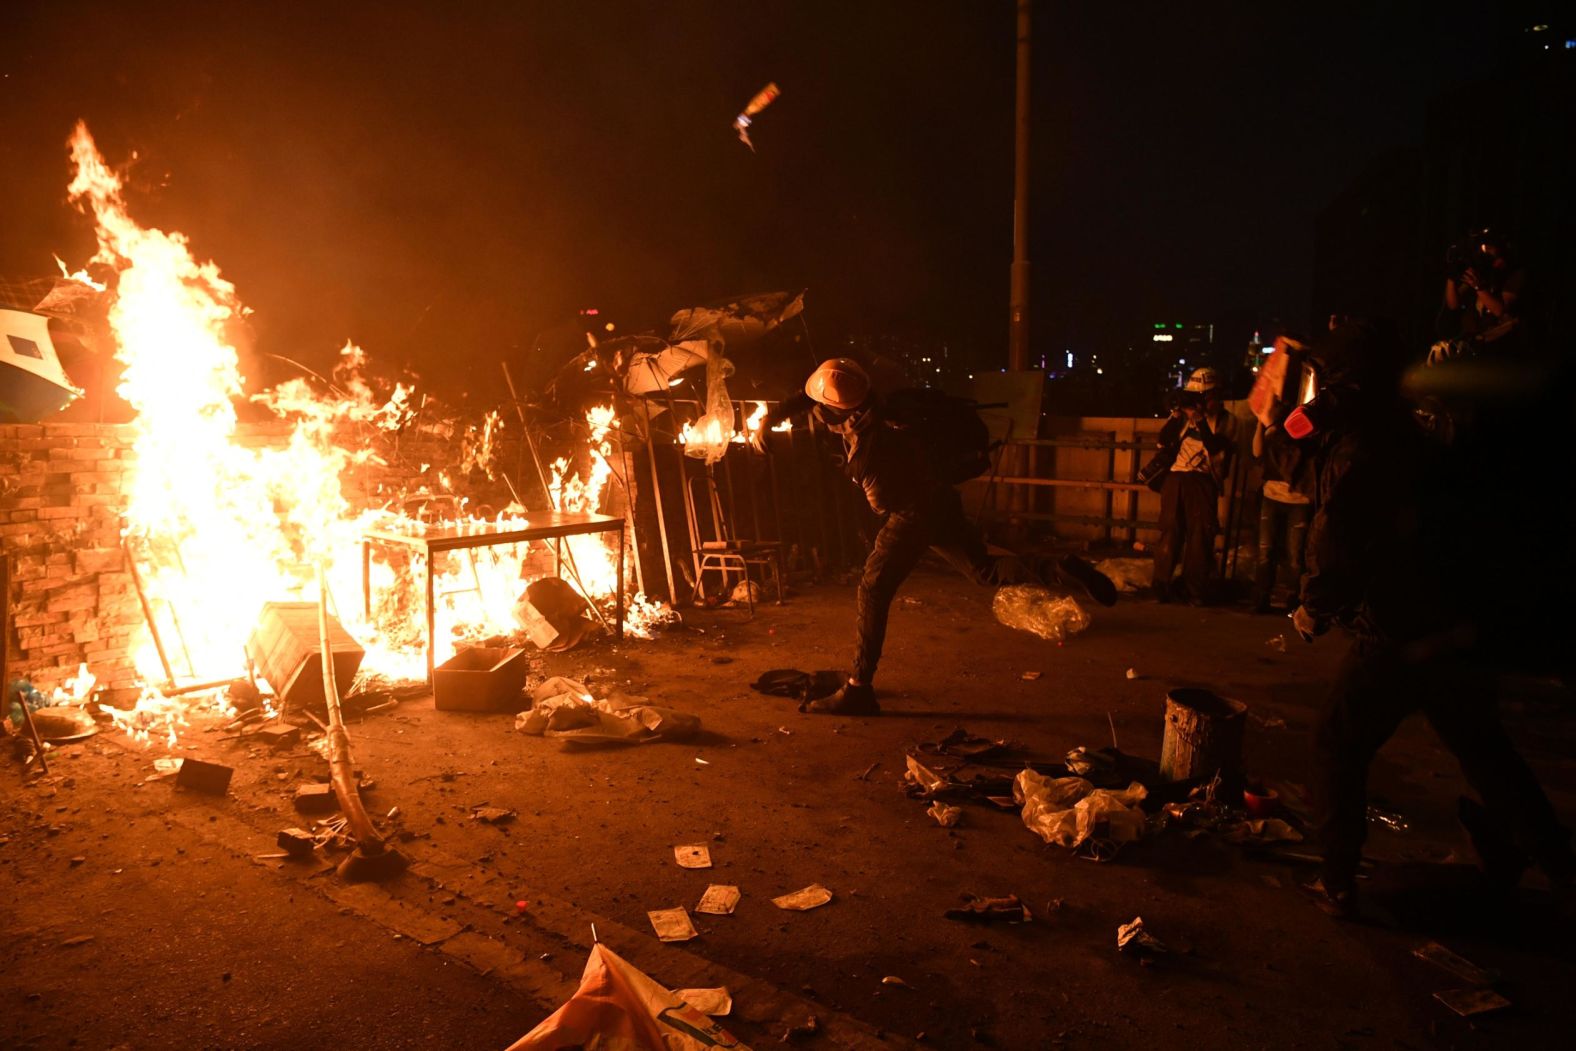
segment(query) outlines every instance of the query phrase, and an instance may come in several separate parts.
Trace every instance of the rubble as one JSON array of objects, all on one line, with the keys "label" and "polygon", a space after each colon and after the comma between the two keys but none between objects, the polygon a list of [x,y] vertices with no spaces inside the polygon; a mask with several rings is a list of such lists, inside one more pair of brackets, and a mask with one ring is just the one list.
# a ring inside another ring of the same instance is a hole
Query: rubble
[{"label": "rubble", "polygon": [[1032,921],[1032,914],[1016,895],[987,897],[965,894],[963,898],[964,905],[946,910],[943,917],[956,921],[982,923],[1002,922],[1011,923],[1023,923]]},{"label": "rubble", "polygon": [[186,757],[182,762],[174,780],[177,787],[212,795],[226,795],[234,772],[231,767]]},{"label": "rubble", "polygon": [[1130,922],[1120,926],[1117,931],[1116,942],[1119,951],[1141,957],[1151,957],[1170,953],[1169,947],[1146,929],[1142,917],[1136,917]]}]

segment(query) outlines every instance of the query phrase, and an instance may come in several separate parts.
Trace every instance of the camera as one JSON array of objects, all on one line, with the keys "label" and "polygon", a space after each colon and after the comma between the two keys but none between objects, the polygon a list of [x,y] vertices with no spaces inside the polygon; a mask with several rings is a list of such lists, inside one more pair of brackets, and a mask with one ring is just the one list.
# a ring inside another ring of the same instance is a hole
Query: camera
[{"label": "camera", "polygon": [[1447,276],[1454,280],[1461,280],[1469,268],[1480,272],[1484,269],[1486,260],[1478,246],[1473,240],[1452,245],[1446,250],[1445,265]]}]

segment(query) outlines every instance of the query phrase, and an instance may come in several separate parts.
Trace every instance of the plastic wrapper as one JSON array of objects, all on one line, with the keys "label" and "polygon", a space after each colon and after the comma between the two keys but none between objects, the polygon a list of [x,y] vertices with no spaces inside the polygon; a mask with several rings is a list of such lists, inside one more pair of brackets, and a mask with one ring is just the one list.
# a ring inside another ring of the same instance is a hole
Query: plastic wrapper
[{"label": "plastic wrapper", "polygon": [[1145,787],[1137,781],[1120,790],[1098,789],[1081,777],[1051,778],[1026,768],[1017,775],[1013,788],[1014,798],[1022,808],[1021,816],[1025,825],[1047,843],[1075,849],[1091,841],[1120,845],[1141,838],[1146,826],[1146,818],[1139,805],[1148,796]]},{"label": "plastic wrapper", "polygon": [[1150,558],[1109,558],[1096,563],[1094,568],[1112,581],[1120,592],[1134,592],[1151,586],[1153,580],[1154,564]]},{"label": "plastic wrapper", "polygon": [[1090,625],[1090,617],[1087,611],[1069,596],[1057,594],[1037,585],[1012,585],[998,589],[993,601],[993,611],[998,621],[1008,627],[1029,632],[1049,641],[1060,642],[1085,630]]}]

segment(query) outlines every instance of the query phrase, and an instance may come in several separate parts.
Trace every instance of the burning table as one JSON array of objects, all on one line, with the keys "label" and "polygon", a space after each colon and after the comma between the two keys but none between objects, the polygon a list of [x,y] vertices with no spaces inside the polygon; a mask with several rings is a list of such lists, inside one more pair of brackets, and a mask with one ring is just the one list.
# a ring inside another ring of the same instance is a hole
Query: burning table
[{"label": "burning table", "polygon": [[363,533],[362,556],[363,613],[370,619],[372,609],[371,578],[371,555],[374,544],[397,546],[418,553],[423,557],[427,683],[431,685],[435,663],[434,650],[436,598],[434,584],[434,554],[442,552],[484,548],[536,541],[553,541],[556,572],[561,576],[564,563],[563,541],[568,537],[617,531],[618,539],[615,634],[622,640],[624,625],[625,518],[592,513],[549,511],[533,513],[529,519],[500,523],[481,522],[439,526],[408,532],[389,529],[374,529]]}]

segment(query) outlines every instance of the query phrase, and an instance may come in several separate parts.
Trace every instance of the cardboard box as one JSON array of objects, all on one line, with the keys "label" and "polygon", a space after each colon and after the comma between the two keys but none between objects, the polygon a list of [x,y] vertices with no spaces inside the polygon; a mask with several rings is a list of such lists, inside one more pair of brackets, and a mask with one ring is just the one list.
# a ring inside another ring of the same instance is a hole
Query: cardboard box
[{"label": "cardboard box", "polygon": [[522,706],[521,694],[525,683],[527,664],[523,650],[475,647],[461,651],[435,669],[433,679],[435,708],[444,711],[514,712]]}]

